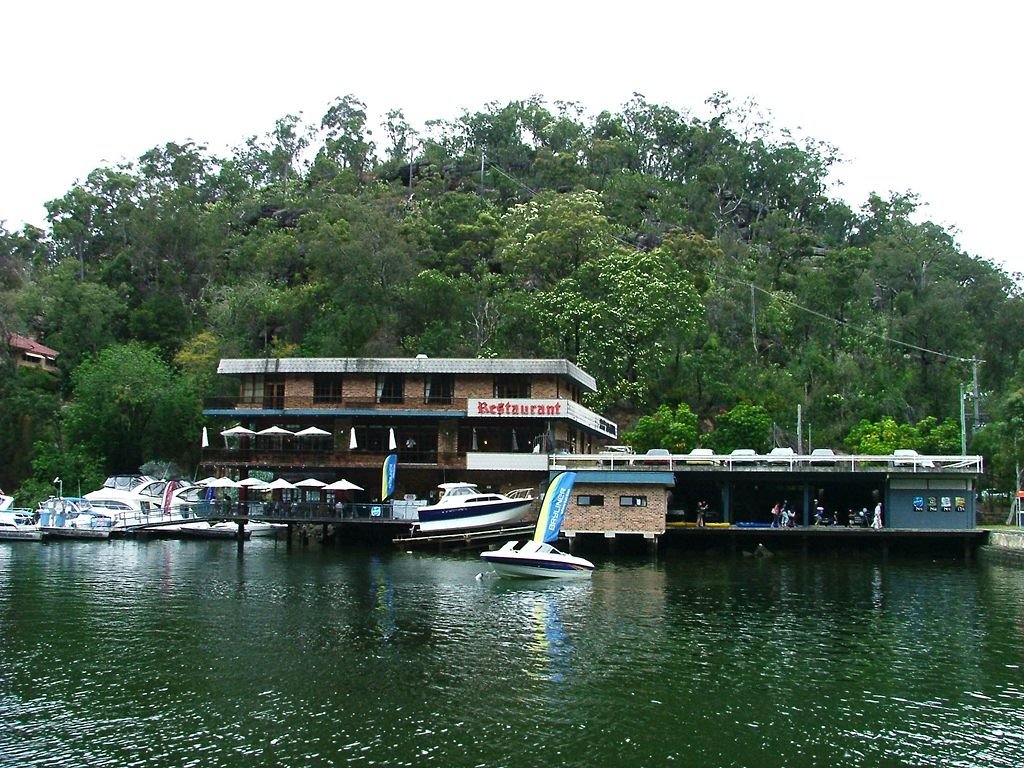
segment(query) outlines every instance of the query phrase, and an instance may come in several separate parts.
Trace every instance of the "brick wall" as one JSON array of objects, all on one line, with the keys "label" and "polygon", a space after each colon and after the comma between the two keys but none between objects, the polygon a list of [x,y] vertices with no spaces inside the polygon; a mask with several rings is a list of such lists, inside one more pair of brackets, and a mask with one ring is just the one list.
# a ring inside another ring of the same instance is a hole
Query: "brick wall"
[{"label": "brick wall", "polygon": [[[578,482],[573,488],[570,502],[562,528],[567,531],[586,532],[664,532],[667,507],[667,489],[661,486],[616,484],[612,485],[584,484]],[[605,498],[603,506],[579,506],[577,502],[580,495],[601,495]],[[620,500],[622,496],[645,497],[648,506],[622,506]]]}]

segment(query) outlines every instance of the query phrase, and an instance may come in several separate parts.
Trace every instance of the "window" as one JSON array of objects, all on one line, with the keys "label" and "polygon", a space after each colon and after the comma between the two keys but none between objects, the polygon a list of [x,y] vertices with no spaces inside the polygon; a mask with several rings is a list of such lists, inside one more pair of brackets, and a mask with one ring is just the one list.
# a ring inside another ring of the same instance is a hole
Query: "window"
[{"label": "window", "polygon": [[604,499],[603,495],[579,495],[577,498],[577,505],[581,507],[590,506],[604,506]]},{"label": "window", "polygon": [[426,378],[425,383],[424,402],[427,404],[452,404],[454,397],[454,377],[449,374],[433,374]]},{"label": "window", "polygon": [[647,507],[647,496],[620,496],[620,506],[627,507],[627,506],[642,507]]},{"label": "window", "polygon": [[263,408],[275,410],[283,410],[284,406],[285,392],[285,384],[282,376],[274,375],[266,375],[264,378],[264,385]]},{"label": "window", "polygon": [[510,375],[504,375],[496,376],[494,383],[494,398],[531,398],[531,381],[529,377],[525,375]]},{"label": "window", "polygon": [[262,376],[258,375],[243,375],[241,381],[239,402],[243,404],[262,404],[263,399],[264,385]]},{"label": "window", "polygon": [[382,404],[402,404],[404,401],[404,374],[384,374],[378,376],[376,386],[376,402]]},{"label": "window", "polygon": [[313,391],[313,404],[338,403],[342,402],[342,376],[335,374],[314,374]]}]

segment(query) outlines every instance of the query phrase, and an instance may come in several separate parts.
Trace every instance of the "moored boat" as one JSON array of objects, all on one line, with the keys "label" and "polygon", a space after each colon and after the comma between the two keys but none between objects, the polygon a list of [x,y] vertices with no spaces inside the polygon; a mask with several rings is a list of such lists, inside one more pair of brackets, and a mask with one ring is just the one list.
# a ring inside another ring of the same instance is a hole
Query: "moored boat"
[{"label": "moored boat", "polygon": [[559,551],[549,543],[558,539],[568,502],[570,493],[575,480],[575,472],[562,472],[553,479],[547,489],[533,539],[525,542],[511,541],[503,545],[500,549],[481,553],[481,558],[491,564],[500,576],[521,578],[585,578],[592,574],[595,566],[589,560]]},{"label": "moored boat", "polygon": [[83,498],[50,498],[40,504],[38,511],[39,517],[39,529],[45,539],[109,539],[114,523],[114,517],[108,511],[92,507],[89,501]]},{"label": "moored boat", "polygon": [[40,541],[43,535],[34,521],[34,516],[30,510],[17,509],[7,506],[0,514],[0,540]]},{"label": "moored boat", "polygon": [[505,494],[480,491],[476,484],[465,482],[440,484],[441,496],[437,503],[417,508],[417,532],[436,533],[498,526],[521,521],[529,513],[534,501],[531,489],[522,489]]}]

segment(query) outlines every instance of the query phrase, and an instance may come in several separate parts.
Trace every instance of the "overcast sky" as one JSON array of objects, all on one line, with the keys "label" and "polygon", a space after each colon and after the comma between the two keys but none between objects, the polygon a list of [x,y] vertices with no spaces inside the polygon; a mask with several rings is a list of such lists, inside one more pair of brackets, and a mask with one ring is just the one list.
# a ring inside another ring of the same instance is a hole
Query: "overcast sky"
[{"label": "overcast sky", "polygon": [[928,219],[953,229],[963,250],[1015,272],[1024,272],[1024,251],[1017,244],[1017,186],[1024,170],[1018,124],[1021,66],[1021,10],[1014,3],[874,0],[844,3],[796,0],[721,3],[528,0],[504,3],[451,0],[352,4],[328,0],[127,2],[34,0],[5,7],[0,55],[5,99],[0,134],[0,217],[11,231],[26,223],[44,225],[44,202],[60,197],[94,168],[131,159],[165,142],[194,140],[219,153],[272,129],[276,119],[294,113],[315,124],[335,98],[352,93],[366,104],[372,120],[397,107],[418,130],[432,118],[454,119],[464,111],[532,96],[581,102],[589,114],[618,109],[637,91],[654,103],[702,116],[709,95],[724,90],[737,102],[752,98],[773,115],[775,124],[835,144],[846,161],[836,174],[834,193],[859,208],[870,192],[916,191]]}]

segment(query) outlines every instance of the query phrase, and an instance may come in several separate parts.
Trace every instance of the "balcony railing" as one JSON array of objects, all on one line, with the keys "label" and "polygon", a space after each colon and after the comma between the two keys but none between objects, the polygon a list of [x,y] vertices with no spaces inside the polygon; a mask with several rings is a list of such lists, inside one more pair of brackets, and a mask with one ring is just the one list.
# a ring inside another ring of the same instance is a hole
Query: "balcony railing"
[{"label": "balcony railing", "polygon": [[282,398],[264,398],[242,399],[234,397],[205,398],[203,406],[206,411],[261,410],[322,410],[326,412],[378,410],[383,411],[409,409],[466,411],[468,398],[453,398],[443,401],[438,398],[427,398],[421,394],[417,396],[406,396],[400,401],[382,402],[374,399],[362,398],[329,399],[312,396],[298,396],[286,395]]}]

